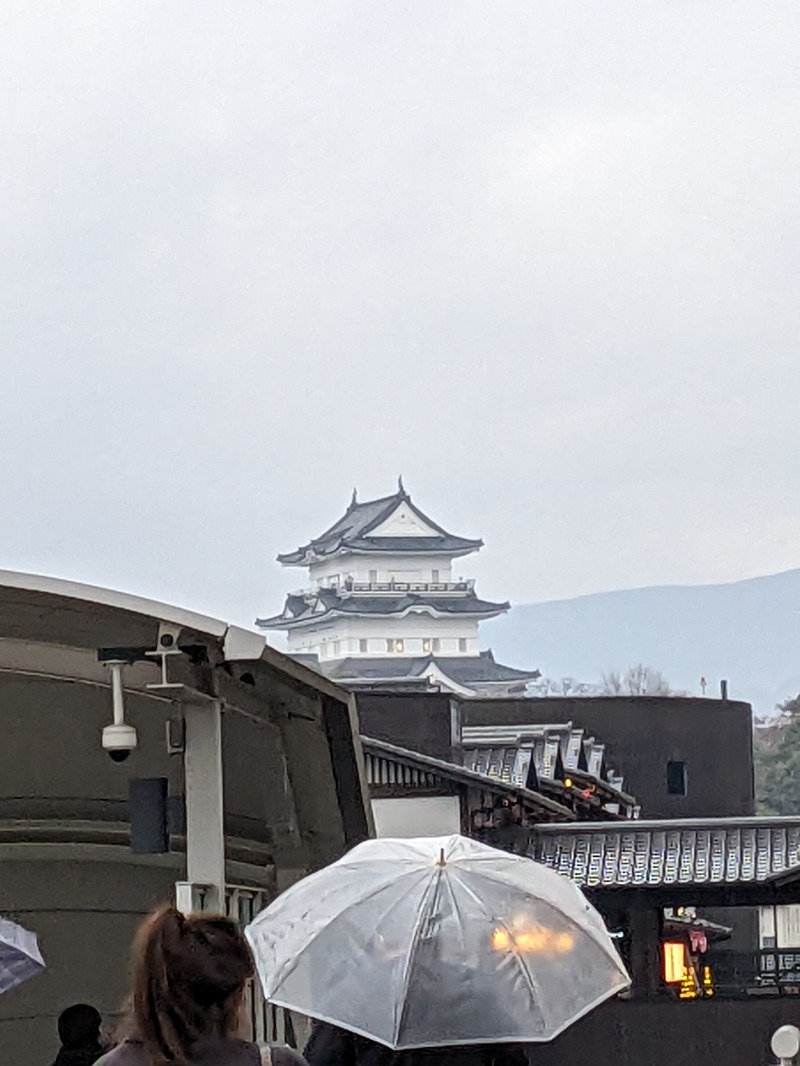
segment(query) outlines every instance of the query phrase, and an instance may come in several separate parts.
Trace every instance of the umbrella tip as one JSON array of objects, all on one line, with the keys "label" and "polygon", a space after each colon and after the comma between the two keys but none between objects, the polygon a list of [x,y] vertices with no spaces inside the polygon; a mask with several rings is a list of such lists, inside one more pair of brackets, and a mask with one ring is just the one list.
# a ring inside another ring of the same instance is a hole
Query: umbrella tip
[{"label": "umbrella tip", "polygon": [[439,859],[437,865],[443,868],[446,864],[445,856],[445,852],[444,847],[440,849]]}]

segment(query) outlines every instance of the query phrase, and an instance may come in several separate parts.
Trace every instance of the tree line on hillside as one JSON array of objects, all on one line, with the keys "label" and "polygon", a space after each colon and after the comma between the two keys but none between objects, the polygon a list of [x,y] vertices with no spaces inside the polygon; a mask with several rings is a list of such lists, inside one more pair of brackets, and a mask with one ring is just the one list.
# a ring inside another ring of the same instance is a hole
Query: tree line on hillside
[{"label": "tree line on hillside", "polygon": [[774,719],[756,720],[754,731],[754,756],[757,810],[760,815],[795,815],[800,813],[800,695],[778,706],[779,715]]}]

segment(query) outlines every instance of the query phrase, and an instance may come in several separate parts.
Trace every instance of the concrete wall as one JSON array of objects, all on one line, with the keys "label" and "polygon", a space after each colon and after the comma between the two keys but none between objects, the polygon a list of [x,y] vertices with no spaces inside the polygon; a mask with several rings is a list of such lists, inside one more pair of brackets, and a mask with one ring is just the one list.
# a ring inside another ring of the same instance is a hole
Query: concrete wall
[{"label": "concrete wall", "polygon": [[0,819],[19,817],[56,820],[71,819],[126,820],[129,777],[154,776],[167,777],[173,790],[181,790],[182,774],[181,759],[168,756],[165,743],[165,723],[171,705],[132,693],[126,695],[126,714],[139,733],[139,747],[124,764],[113,763],[101,747],[101,729],[111,721],[111,703],[108,689],[72,682],[0,673],[0,726],[4,740],[0,747]]},{"label": "concrete wall", "polygon": [[[175,857],[159,857],[133,862],[124,848],[82,848],[78,845],[50,846],[50,856],[32,845],[19,845],[14,858],[9,847],[0,846],[0,913],[38,933],[47,971],[0,998],[0,1061],[15,1066],[41,1066],[53,1061],[58,1048],[56,1021],[59,1013],[70,1004],[83,1001],[95,1005],[111,1025],[118,1019],[127,990],[129,948],[134,930],[145,914],[158,902],[170,897],[174,881],[180,876]],[[35,859],[22,858],[26,852],[40,855]]]}]

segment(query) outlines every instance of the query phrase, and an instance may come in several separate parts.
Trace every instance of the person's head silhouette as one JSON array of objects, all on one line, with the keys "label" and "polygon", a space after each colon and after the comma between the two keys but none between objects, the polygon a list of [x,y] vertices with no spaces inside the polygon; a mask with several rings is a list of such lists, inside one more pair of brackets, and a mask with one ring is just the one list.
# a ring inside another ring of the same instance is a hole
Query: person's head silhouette
[{"label": "person's head silhouette", "polygon": [[56,1062],[61,1066],[82,1066],[93,1063],[101,1055],[100,1034],[102,1020],[99,1012],[93,1007],[87,1004],[79,1003],[66,1008],[58,1018],[58,1034],[62,1047]]}]

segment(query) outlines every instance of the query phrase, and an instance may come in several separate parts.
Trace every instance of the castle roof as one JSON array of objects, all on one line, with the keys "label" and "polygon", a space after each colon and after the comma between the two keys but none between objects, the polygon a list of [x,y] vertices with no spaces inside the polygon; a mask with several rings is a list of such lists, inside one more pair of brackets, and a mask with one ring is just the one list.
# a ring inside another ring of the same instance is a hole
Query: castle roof
[{"label": "castle roof", "polygon": [[339,553],[370,554],[431,554],[455,557],[471,553],[482,547],[482,540],[459,537],[449,533],[413,504],[400,478],[397,493],[370,501],[358,502],[354,491],[352,502],[344,515],[322,534],[292,552],[279,555],[277,560],[285,566],[304,566]]},{"label": "castle roof", "polygon": [[476,656],[451,656],[429,655],[424,656],[358,657],[346,658],[333,663],[325,671],[328,677],[346,684],[358,681],[369,683],[385,680],[420,679],[426,676],[433,665],[445,676],[466,687],[483,683],[498,683],[518,681],[522,684],[539,677],[539,670],[519,670],[496,662],[491,651],[487,649]]},{"label": "castle roof", "polygon": [[337,588],[321,587],[307,592],[288,595],[283,612],[279,615],[256,620],[256,625],[263,629],[285,629],[335,616],[383,617],[398,618],[414,613],[425,613],[435,617],[465,617],[488,618],[504,613],[510,606],[509,602],[498,603],[480,599],[471,588],[462,595],[452,596],[430,593],[402,592],[395,595],[352,595]]}]

